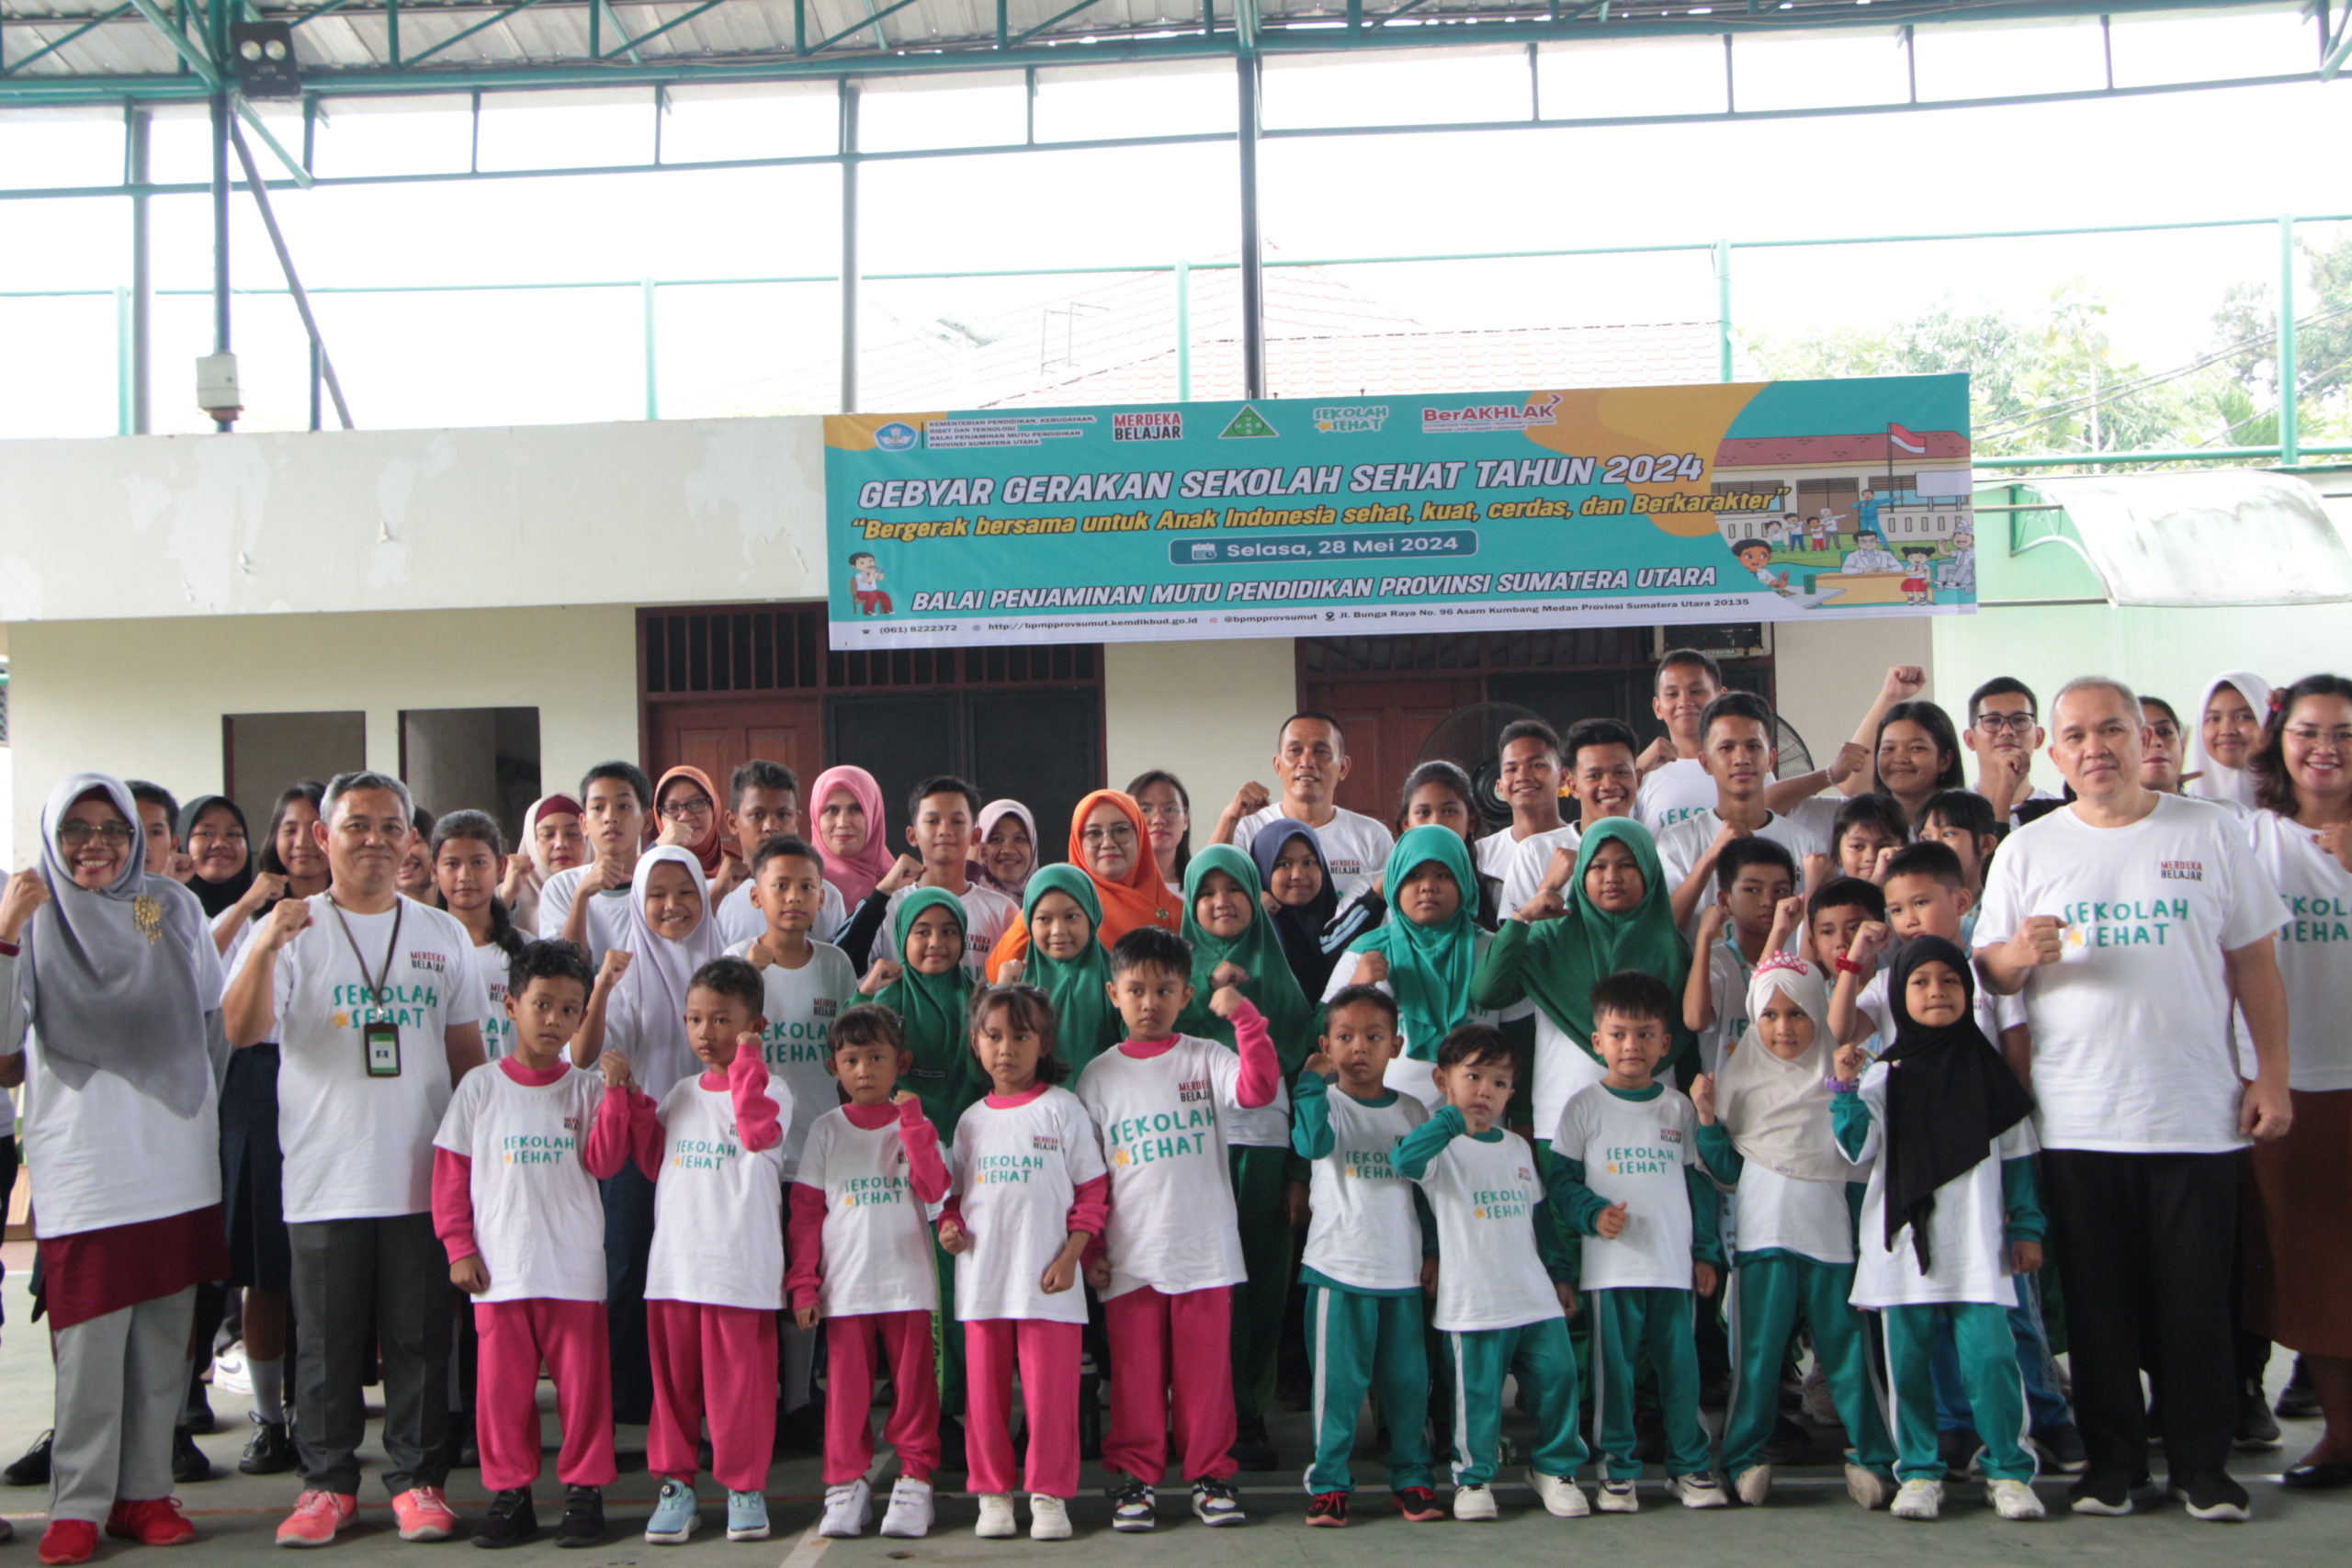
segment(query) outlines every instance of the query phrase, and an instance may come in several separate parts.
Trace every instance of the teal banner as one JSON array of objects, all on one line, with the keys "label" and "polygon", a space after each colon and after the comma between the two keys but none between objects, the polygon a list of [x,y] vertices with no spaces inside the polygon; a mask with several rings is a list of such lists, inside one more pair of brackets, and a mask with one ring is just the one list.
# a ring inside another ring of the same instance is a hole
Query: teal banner
[{"label": "teal banner", "polygon": [[828,416],[825,423],[831,646],[838,649],[1018,641],[1110,641],[1831,618],[1970,613],[1975,601],[1967,377],[1939,376],[1455,395],[1278,400],[1135,407]]}]

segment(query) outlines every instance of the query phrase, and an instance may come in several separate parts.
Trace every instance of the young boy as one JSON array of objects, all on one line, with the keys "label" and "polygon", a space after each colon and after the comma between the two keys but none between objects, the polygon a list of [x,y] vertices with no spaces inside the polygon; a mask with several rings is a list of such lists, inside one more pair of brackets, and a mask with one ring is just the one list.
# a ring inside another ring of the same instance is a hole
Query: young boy
[{"label": "young boy", "polygon": [[700,1526],[695,1488],[698,1439],[707,1415],[716,1478],[728,1488],[728,1539],[766,1540],[769,1529],[763,1487],[774,1453],[778,1310],[784,1291],[782,1138],[792,1115],[791,1089],[769,1071],[760,1051],[762,986],[759,975],[743,960],[721,956],[697,969],[688,986],[684,1023],[700,1074],[679,1079],[658,1106],[633,1085],[627,1057],[607,1052],[602,1061],[609,1092],[598,1119],[626,1122],[640,1171],[656,1184],[655,1224],[645,1291],[655,1388],[647,1462],[663,1483],[645,1539],[658,1544],[681,1544]]},{"label": "young boy", "polygon": [[[1657,849],[1678,925],[1691,931],[1698,910],[1713,900],[1713,872],[1716,857],[1735,840],[1753,835],[1783,843],[1798,864],[1814,853],[1826,854],[1838,801],[1813,795],[1790,804],[1785,814],[1774,811],[1767,799],[1777,758],[1774,715],[1760,697],[1733,691],[1709,702],[1700,722],[1703,765],[1715,791],[1712,807],[1699,810],[1657,833]],[[1839,768],[1854,761],[1841,750]],[[1828,775],[1833,783],[1844,775],[1834,769]]]},{"label": "young boy", "polygon": [[1430,1271],[1411,1186],[1398,1172],[1391,1156],[1398,1143],[1428,1119],[1420,1100],[1385,1087],[1385,1073],[1398,1046],[1396,1004],[1374,986],[1342,989],[1326,1007],[1318,1050],[1308,1057],[1293,1090],[1293,1149],[1311,1165],[1309,1224],[1299,1272],[1306,1290],[1306,1334],[1313,1373],[1316,1457],[1306,1476],[1310,1526],[1345,1527],[1355,1483],[1350,1466],[1361,1404],[1374,1389],[1390,1438],[1386,1465],[1391,1504],[1411,1522],[1440,1519],[1426,1429],[1430,1373],[1423,1335],[1422,1282]]},{"label": "young boy", "polygon": [[626,1122],[599,1119],[604,1079],[569,1064],[563,1054],[583,1014],[594,975],[583,951],[571,942],[531,942],[511,963],[503,1009],[511,1025],[512,1051],[458,1084],[435,1137],[433,1203],[435,1230],[448,1253],[451,1282],[473,1298],[479,1348],[476,1420],[483,1485],[495,1495],[474,1544],[492,1548],[516,1545],[538,1530],[530,1488],[542,1470],[537,1383],[543,1359],[556,1382],[561,1442],[557,1469],[566,1497],[557,1544],[575,1548],[604,1543],[603,1488],[615,1478],[599,1179],[615,1173],[629,1156]]},{"label": "young boy", "polygon": [[1713,1294],[1721,1264],[1716,1194],[1697,1160],[1695,1112],[1686,1096],[1653,1077],[1669,1049],[1670,991],[1656,976],[1623,970],[1599,982],[1593,988],[1594,1044],[1607,1068],[1601,1079],[1572,1096],[1552,1145],[1550,1194],[1571,1234],[1600,1238],[1603,1246],[1581,1246],[1583,1287],[1594,1308],[1592,1364],[1604,1473],[1599,1506],[1606,1512],[1637,1512],[1635,1483],[1642,1468],[1634,1426],[1635,1383],[1645,1361],[1655,1375],[1666,1430],[1668,1490],[1690,1509],[1724,1506],[1726,1495],[1709,1466],[1708,1436],[1700,1417],[1698,1359],[1693,1337],[1692,1297]]},{"label": "young boy", "polygon": [[[1521,856],[1544,857],[1535,863],[1540,866],[1555,848],[1574,852],[1580,838],[1576,825],[1565,823],[1560,807],[1563,755],[1560,737],[1541,719],[1521,719],[1506,726],[1499,736],[1499,786],[1512,811],[1510,826],[1476,840],[1473,855],[1480,874],[1508,886],[1512,868]],[[1501,908],[1518,907],[1506,901]]]},{"label": "young boy", "polygon": [[826,1067],[847,1100],[812,1123],[792,1190],[790,1292],[796,1323],[804,1333],[825,1323],[830,1366],[822,1478],[826,1488],[820,1536],[855,1537],[872,1513],[868,1472],[876,1453],[870,1418],[877,1360],[887,1355],[895,1395],[886,1431],[901,1467],[880,1530],[885,1536],[911,1538],[925,1535],[933,1518],[932,1475],[940,1459],[939,1397],[933,1350],[933,1314],[940,1302],[928,1216],[946,1194],[949,1181],[935,1131],[914,1095],[897,1087],[912,1064],[899,1019],[888,1008],[865,1003],[843,1010],[828,1031]]},{"label": "young boy", "polygon": [[1806,931],[1811,960],[1826,972],[1836,972],[1849,953],[1857,931],[1867,922],[1885,920],[1887,905],[1883,892],[1877,885],[1858,877],[1836,876],[1815,887],[1806,899]]},{"label": "young boy", "polygon": [[1641,773],[1639,795],[1631,813],[1655,835],[1714,806],[1716,788],[1702,761],[1701,719],[1707,707],[1724,690],[1720,668],[1713,658],[1695,649],[1682,649],[1669,651],[1659,663],[1654,679],[1653,713],[1668,730],[1635,760]]},{"label": "young boy", "polygon": [[593,766],[582,780],[581,794],[589,843],[594,857],[590,863],[560,872],[548,879],[540,892],[539,935],[580,943],[599,965],[608,952],[628,947],[630,929],[629,892],[637,863],[644,849],[652,785],[641,769],[628,761],[614,760]]},{"label": "young boy", "polygon": [[1787,848],[1769,839],[1751,838],[1733,841],[1717,859],[1715,870],[1719,899],[1701,913],[1693,957],[1682,1000],[1684,1023],[1699,1038],[1703,1073],[1719,1074],[1726,1044],[1737,1041],[1746,1029],[1745,998],[1756,965],[1768,952],[1779,952],[1803,927],[1803,905],[1796,897],[1799,872]]},{"label": "young boy", "polygon": [[[730,777],[730,807],[725,812],[725,829],[734,839],[747,873],[760,846],[773,838],[802,836],[798,776],[786,765],[754,758],[739,766]],[[742,882],[718,901],[717,916],[722,941],[730,948],[756,939],[768,930],[768,920],[752,901],[753,876],[747,874]],[[819,939],[830,941],[847,919],[841,894],[831,883],[821,883],[820,902],[809,931]]]},{"label": "young boy", "polygon": [[1570,1269],[1527,1141],[1502,1124],[1518,1075],[1511,1043],[1492,1026],[1466,1022],[1452,1030],[1440,1044],[1433,1072],[1443,1102],[1395,1148],[1392,1159],[1397,1174],[1419,1184],[1438,1230],[1441,1258],[1432,1319],[1452,1365],[1454,1516],[1460,1521],[1493,1520],[1498,1514],[1490,1485],[1498,1467],[1505,1378],[1516,1373],[1522,1395],[1533,1403],[1538,1435],[1526,1478],[1549,1513],[1558,1517],[1584,1517],[1591,1506],[1574,1478],[1589,1453],[1578,1429],[1577,1371],[1565,1316],[1577,1306]]},{"label": "young boy", "polygon": [[[1986,861],[2001,840],[1994,804],[1973,790],[1949,790],[1933,795],[1921,814],[1918,837],[1921,841],[1937,841],[1948,846],[1959,857],[1968,889],[1981,899]],[[1973,934],[1974,915],[1973,907],[1962,930],[1964,934]]]},{"label": "young boy", "polygon": [[891,891],[869,949],[871,962],[899,961],[895,929],[898,908],[917,886],[938,886],[956,896],[966,910],[964,965],[977,984],[986,984],[986,959],[1021,911],[1018,903],[1002,893],[970,883],[967,872],[973,851],[974,825],[983,802],[976,787],[958,777],[942,774],[924,779],[910,791],[907,840],[922,865],[920,877]]},{"label": "young boy", "polygon": [[1910,840],[1910,826],[1901,805],[1884,792],[1870,791],[1849,797],[1838,806],[1832,826],[1830,857],[1834,873],[1876,883],[1883,882],[1884,861]]},{"label": "young boy", "polygon": [[1272,1105],[1280,1090],[1280,1066],[1265,1020],[1237,987],[1250,976],[1231,963],[1214,971],[1211,1009],[1234,1024],[1238,1049],[1176,1032],[1176,1021],[1193,998],[1191,953],[1180,937],[1154,926],[1123,935],[1110,953],[1110,993],[1128,1038],[1087,1065],[1075,1090],[1101,1133],[1115,1217],[1101,1249],[1089,1250],[1086,1277],[1103,1301],[1113,1360],[1111,1424],[1102,1446],[1116,1531],[1148,1531],[1156,1526],[1155,1487],[1166,1471],[1171,1421],[1196,1517],[1212,1527],[1243,1522],[1229,1450],[1238,1436],[1231,1372],[1232,1288],[1245,1279],[1221,1113]]}]

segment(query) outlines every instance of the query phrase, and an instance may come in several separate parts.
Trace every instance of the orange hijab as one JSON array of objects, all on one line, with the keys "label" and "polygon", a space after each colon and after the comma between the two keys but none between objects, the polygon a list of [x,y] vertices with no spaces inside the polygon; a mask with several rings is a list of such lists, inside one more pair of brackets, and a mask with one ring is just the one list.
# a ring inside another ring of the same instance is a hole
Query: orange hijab
[{"label": "orange hijab", "polygon": [[697,784],[712,803],[709,830],[702,839],[680,846],[695,856],[706,878],[717,876],[729,852],[722,820],[723,798],[706,774],[695,767],[681,765],[666,771],[654,788],[655,831],[657,838],[666,826],[666,819],[659,816],[659,805],[669,784],[683,779]]},{"label": "orange hijab", "polygon": [[[1182,900],[1163,881],[1138,805],[1128,794],[1102,788],[1080,799],[1073,812],[1068,845],[1068,862],[1085,873],[1095,887],[1103,913],[1096,936],[1106,951],[1130,930],[1150,925],[1173,931],[1182,929]],[[1125,877],[1115,882],[1103,880],[1092,871],[1080,836],[1088,817],[1098,806],[1108,803],[1116,808],[1136,829],[1136,860]],[[987,971],[992,983],[1004,962],[1023,957],[1030,944],[1025,919],[1016,919],[988,957]]]}]

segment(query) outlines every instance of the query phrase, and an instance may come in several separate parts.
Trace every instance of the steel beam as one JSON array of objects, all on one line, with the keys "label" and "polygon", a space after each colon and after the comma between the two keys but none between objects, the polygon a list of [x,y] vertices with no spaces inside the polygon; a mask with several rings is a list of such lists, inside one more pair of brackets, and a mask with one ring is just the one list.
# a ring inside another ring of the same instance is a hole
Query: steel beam
[{"label": "steel beam", "polygon": [[1266,396],[1263,302],[1263,258],[1258,179],[1259,64],[1255,56],[1244,55],[1237,61],[1240,224],[1241,344],[1245,399],[1259,399]]},{"label": "steel beam", "polygon": [[[107,12],[92,17],[85,22],[22,58],[6,63],[5,69],[0,69],[0,76],[9,75],[72,43],[95,28],[121,17],[134,9],[130,0]],[[24,26],[28,24],[22,18],[17,18],[17,25]]]},{"label": "steel beam", "polygon": [[841,164],[840,366],[840,412],[845,414],[857,412],[859,339],[858,204],[860,84],[851,79],[839,84],[839,150]]},{"label": "steel beam", "polygon": [[812,47],[797,51],[806,56],[814,56],[843,39],[872,26],[879,32],[879,23],[884,18],[918,3],[918,0],[893,0],[892,4],[876,10],[871,10],[867,17],[821,40]]},{"label": "steel beam", "polygon": [[1017,45],[1099,4],[1102,0],[1078,0],[1075,4],[1040,23],[1014,36],[1012,42]]},{"label": "steel beam", "polygon": [[306,293],[271,207],[266,185],[261,178],[249,147],[232,122],[228,131],[293,300],[344,430],[354,429],[353,420]]},{"label": "steel beam", "polygon": [[133,6],[156,28],[204,85],[208,94],[218,89],[220,80],[210,58],[186,36],[179,27],[163,12],[156,0],[130,0]]},{"label": "steel beam", "polygon": [[520,12],[538,4],[540,0],[519,0],[514,4],[504,6],[490,17],[447,38],[409,58],[405,67],[411,68],[464,39],[505,21]]}]

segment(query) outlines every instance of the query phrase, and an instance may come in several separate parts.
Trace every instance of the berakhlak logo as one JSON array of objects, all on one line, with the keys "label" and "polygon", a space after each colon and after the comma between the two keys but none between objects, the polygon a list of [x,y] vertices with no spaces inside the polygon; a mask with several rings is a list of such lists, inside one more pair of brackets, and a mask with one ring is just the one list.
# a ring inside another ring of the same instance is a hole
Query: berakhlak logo
[{"label": "berakhlak logo", "polygon": [[875,446],[880,450],[889,452],[902,452],[913,448],[917,445],[918,434],[912,427],[902,422],[891,422],[876,428],[874,434]]}]

